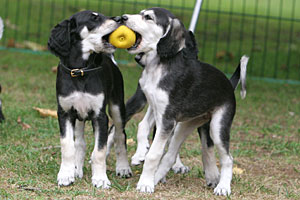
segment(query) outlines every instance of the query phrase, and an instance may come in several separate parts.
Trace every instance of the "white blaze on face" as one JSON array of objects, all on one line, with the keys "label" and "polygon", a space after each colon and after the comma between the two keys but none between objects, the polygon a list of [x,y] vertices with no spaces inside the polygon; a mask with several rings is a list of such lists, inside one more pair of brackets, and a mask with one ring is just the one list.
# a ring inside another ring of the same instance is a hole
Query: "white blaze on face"
[{"label": "white blaze on face", "polygon": [[[118,26],[118,25],[114,20],[106,19],[105,22],[98,27],[90,31],[88,29],[86,26],[81,30],[80,35],[82,39],[82,45],[83,59],[85,59],[86,60],[89,56],[91,52],[93,52],[100,53],[98,52],[113,53],[115,48],[111,48],[107,46],[103,43],[102,37],[114,31]],[[96,14],[98,13],[93,13]]]}]

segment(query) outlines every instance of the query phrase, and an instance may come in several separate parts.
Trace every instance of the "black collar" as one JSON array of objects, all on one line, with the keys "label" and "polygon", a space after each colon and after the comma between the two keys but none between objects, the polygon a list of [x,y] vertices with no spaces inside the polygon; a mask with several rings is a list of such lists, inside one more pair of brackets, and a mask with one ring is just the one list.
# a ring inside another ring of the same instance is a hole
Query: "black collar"
[{"label": "black collar", "polygon": [[61,62],[60,62],[59,66],[62,66],[62,69],[71,75],[71,77],[74,77],[83,76],[91,72],[93,72],[102,68],[102,66],[95,68],[93,68],[89,69],[88,67],[77,69],[71,69],[67,67]]}]

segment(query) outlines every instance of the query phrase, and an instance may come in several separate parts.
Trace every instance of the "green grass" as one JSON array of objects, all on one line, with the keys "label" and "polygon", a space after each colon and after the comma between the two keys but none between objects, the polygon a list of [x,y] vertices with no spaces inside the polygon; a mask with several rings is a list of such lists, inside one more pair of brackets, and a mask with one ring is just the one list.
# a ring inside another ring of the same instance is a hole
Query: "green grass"
[{"label": "green grass", "polygon": [[[226,1],[218,0],[212,1],[203,1],[202,9],[195,33],[199,49],[199,57],[204,61],[215,64],[225,72],[230,73],[235,69],[235,65],[243,54],[247,54],[251,56],[248,73],[253,76],[264,77],[270,77],[280,79],[285,79],[300,80],[299,52],[300,44],[300,12],[292,12],[293,7],[298,8],[300,5],[300,1],[288,0],[284,0],[281,7],[281,0],[229,0]],[[46,46],[50,31],[53,26],[76,12],[85,9],[95,10],[109,16],[114,16],[126,13],[137,13],[141,10],[149,7],[158,6],[169,9],[178,17],[182,20],[186,27],[188,27],[194,6],[195,1],[191,0],[137,0],[104,0],[100,1],[94,0],[76,0],[72,1],[58,0],[8,0],[2,0],[0,3],[0,10],[1,16],[9,20],[10,24],[16,24],[18,29],[14,29],[10,26],[6,26],[4,37],[1,42],[1,46],[7,46],[9,40],[17,43],[21,43],[25,40],[29,40]],[[125,60],[131,62],[132,57],[122,51],[116,51],[116,58],[120,60]],[[216,55],[225,51],[233,55],[233,59],[226,56],[217,57]],[[256,9],[256,2],[258,2],[258,6]],[[281,21],[276,18],[283,18]],[[255,15],[260,15],[256,19]],[[244,12],[245,16],[240,14]],[[294,19],[298,21],[291,21]]]},{"label": "green grass", "polygon": [[[31,107],[38,107],[56,109],[55,84],[56,75],[51,71],[51,67],[58,63],[58,59],[51,55],[38,55],[14,52],[1,50],[0,63],[1,84],[3,88],[1,95],[6,121],[0,125],[0,199],[176,199],[225,199],[214,196],[212,190],[206,187],[202,168],[200,139],[196,133],[190,136],[181,148],[181,156],[184,163],[192,169],[187,175],[179,175],[172,172],[168,174],[166,185],[158,185],[154,194],[146,195],[136,192],[135,188],[142,170],[142,166],[132,167],[134,175],[131,179],[121,179],[115,176],[115,162],[114,153],[108,158],[108,175],[113,185],[111,190],[103,190],[94,188],[91,183],[91,168],[88,161],[92,151],[94,142],[91,125],[88,123],[85,136],[88,145],[83,178],[70,187],[58,187],[56,181],[60,163],[59,130],[57,120],[52,118],[42,118]],[[234,158],[234,166],[246,170],[242,175],[233,175],[231,199],[300,199],[299,175],[300,129],[300,91],[298,85],[274,84],[248,79],[248,85],[247,96],[245,100],[241,100],[237,91],[237,111],[231,133],[231,152]],[[141,69],[137,67],[128,65],[121,65],[120,68],[124,77],[125,84],[126,100],[134,93]],[[135,142],[138,123],[142,118],[143,114],[137,114],[128,124],[126,128],[128,138],[133,138]],[[136,144],[130,144],[128,148],[129,159],[135,152]],[[19,117],[23,122],[29,124],[31,128],[23,130],[21,125],[16,121]]]}]

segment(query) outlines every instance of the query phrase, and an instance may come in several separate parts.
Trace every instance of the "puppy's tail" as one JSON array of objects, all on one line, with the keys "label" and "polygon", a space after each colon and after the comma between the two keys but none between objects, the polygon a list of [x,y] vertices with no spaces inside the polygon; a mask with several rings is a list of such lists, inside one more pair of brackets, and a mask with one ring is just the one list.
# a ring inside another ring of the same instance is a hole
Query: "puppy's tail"
[{"label": "puppy's tail", "polygon": [[247,65],[249,58],[248,56],[244,55],[241,59],[239,64],[234,73],[230,79],[230,82],[235,90],[238,85],[240,81],[241,83],[241,91],[240,93],[243,100],[246,96],[246,73]]}]

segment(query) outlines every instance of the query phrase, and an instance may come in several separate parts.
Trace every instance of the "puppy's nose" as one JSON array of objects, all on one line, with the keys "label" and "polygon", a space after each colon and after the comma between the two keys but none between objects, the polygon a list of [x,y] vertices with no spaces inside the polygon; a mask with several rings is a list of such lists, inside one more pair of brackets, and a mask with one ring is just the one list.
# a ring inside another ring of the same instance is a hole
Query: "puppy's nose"
[{"label": "puppy's nose", "polygon": [[111,18],[118,23],[120,23],[122,19],[120,16],[116,16],[116,17]]},{"label": "puppy's nose", "polygon": [[122,15],[122,21],[124,22],[128,20],[128,16],[126,15]]}]

